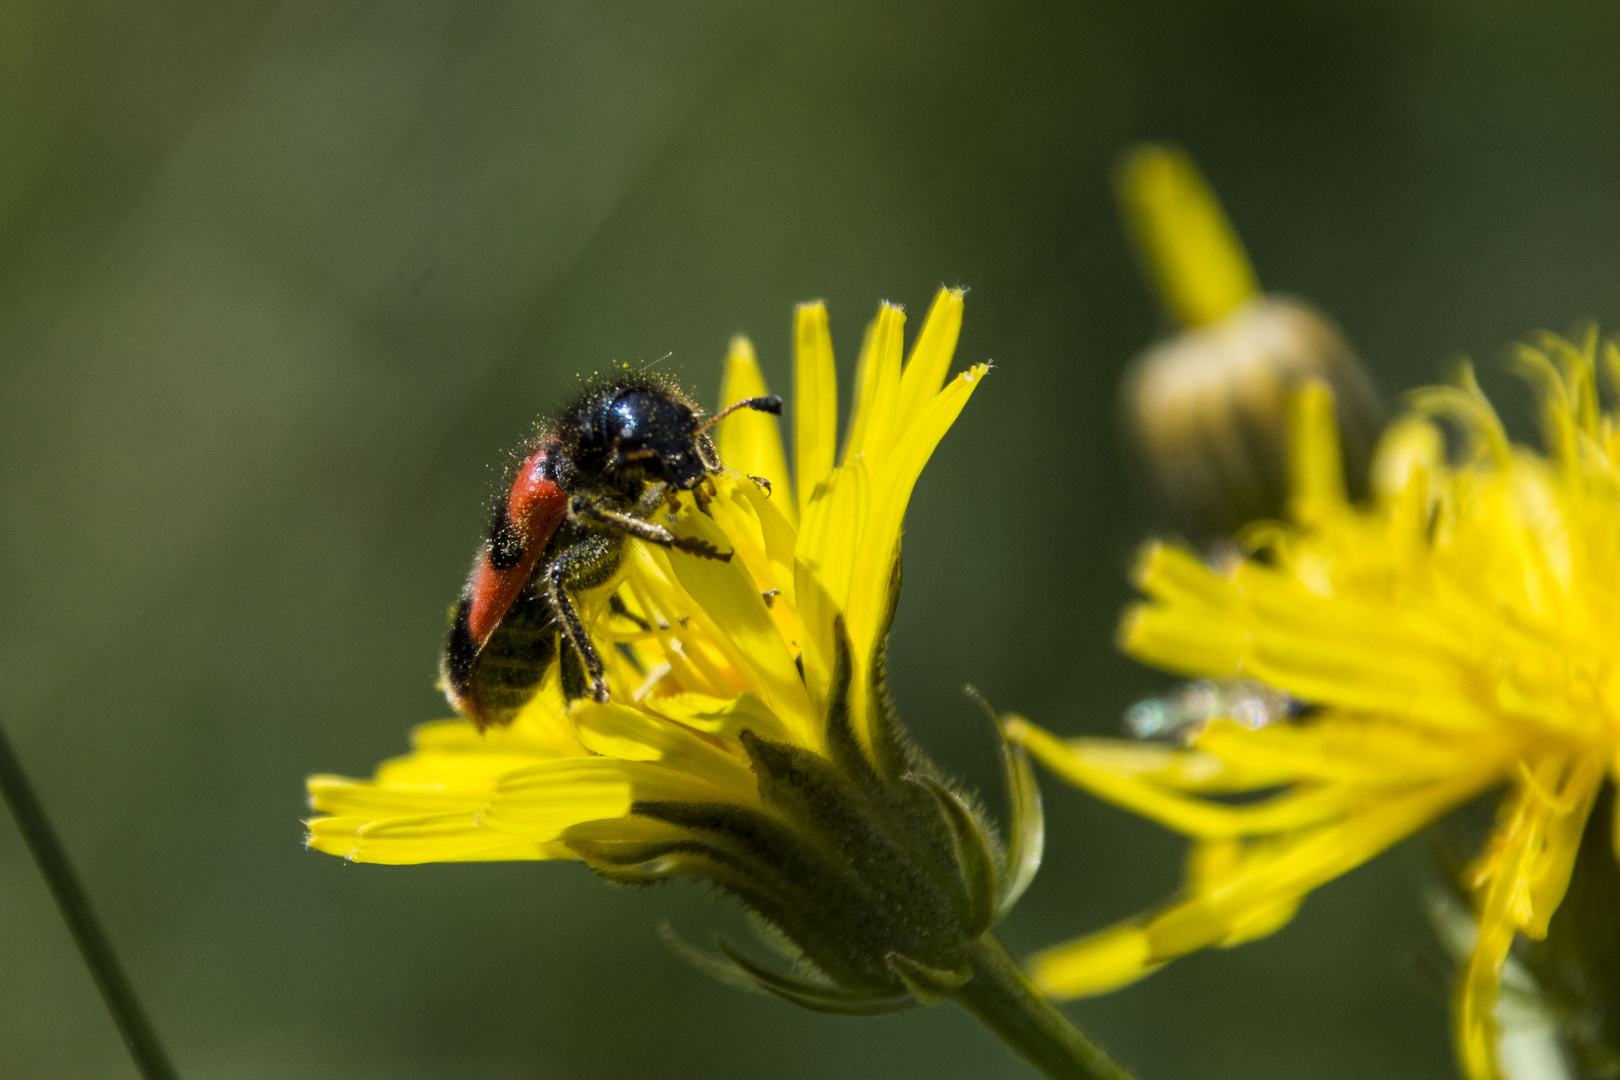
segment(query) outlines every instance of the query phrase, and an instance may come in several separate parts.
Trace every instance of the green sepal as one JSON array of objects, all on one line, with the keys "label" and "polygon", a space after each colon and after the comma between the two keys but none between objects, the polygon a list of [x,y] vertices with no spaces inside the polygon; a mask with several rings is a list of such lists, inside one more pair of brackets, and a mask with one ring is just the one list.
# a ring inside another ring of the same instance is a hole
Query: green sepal
[{"label": "green sepal", "polygon": [[[932,765],[911,743],[884,689],[884,651],[887,629],[894,615],[900,571],[898,549],[891,570],[889,602],[870,670],[871,695],[868,721],[877,768],[861,745],[850,722],[849,693],[852,649],[842,617],[835,617],[835,692],[829,695],[826,726],[828,754],[839,775],[851,779],[863,799],[862,814],[882,830],[896,850],[905,853],[908,865],[927,880],[926,892],[940,901],[960,896],[961,888],[952,833],[941,819],[933,797],[926,788],[905,781],[910,774],[936,775]],[[907,888],[916,896],[918,888]]]},{"label": "green sepal", "polygon": [[642,844],[605,844],[584,840],[568,841],[570,847],[595,874],[615,884],[633,886],[658,884],[679,877],[707,880],[724,889],[737,891],[749,885],[751,880],[738,870],[734,859],[711,846],[695,840],[681,840]]},{"label": "green sepal", "polygon": [[[743,732],[741,740],[757,779],[761,802],[773,814],[793,823],[792,833],[813,840],[825,859],[842,871],[842,962],[858,955],[872,989],[878,981],[899,989],[883,958],[895,950],[949,967],[959,961],[973,937],[963,935],[963,889],[952,832],[927,786],[881,778],[850,725],[851,647],[841,618],[835,620],[834,670],[827,697],[827,755]],[[790,923],[781,924],[817,965],[843,981],[844,971]],[[916,772],[928,767],[905,742],[894,742],[884,757],[916,763]],[[889,734],[902,739],[898,727],[887,727]]]},{"label": "green sepal", "polygon": [[1044,818],[1040,791],[1030,759],[1024,747],[1010,738],[1007,724],[983,695],[971,685],[964,687],[964,692],[982,708],[996,729],[1002,755],[1009,810],[1006,845],[998,872],[993,924],[1004,918],[1033,881],[1041,865],[1044,847]]},{"label": "green sepal", "polygon": [[1041,794],[1029,756],[1025,748],[1009,737],[1006,724],[996,716],[997,729],[1000,735],[1010,810],[1005,860],[999,883],[994,921],[999,922],[1013,907],[1036,877],[1043,859],[1044,845],[1044,817]]},{"label": "green sepal", "polygon": [[[943,783],[927,775],[910,774],[906,781],[924,787],[933,797],[951,831],[955,844],[955,855],[968,905],[966,928],[968,935],[975,938],[989,929],[995,918],[997,893],[1000,873],[989,843],[978,820],[962,798]],[[895,963],[891,955],[890,967]]]},{"label": "green sepal", "polygon": [[[761,800],[773,813],[794,824],[786,831],[815,853],[814,862],[823,869],[820,879],[801,878],[801,910],[780,923],[811,960],[843,982],[851,982],[851,961],[863,972],[859,984],[878,991],[880,984],[899,989],[884,961],[887,952],[898,947],[908,953],[952,962],[965,951],[958,947],[961,887],[956,873],[951,838],[931,795],[921,789],[912,800],[921,810],[906,807],[902,791],[863,791],[863,785],[820,755],[803,748],[764,740],[745,732],[742,741],[758,780]],[[813,920],[830,932],[810,940],[803,925],[812,910]]]},{"label": "green sepal", "polygon": [[731,963],[754,980],[759,988],[813,1011],[846,1015],[879,1015],[904,1011],[915,1007],[919,1002],[910,997],[879,995],[843,989],[827,983],[801,978],[770,970],[754,962],[736,950],[723,938],[716,938],[716,944]]},{"label": "green sepal", "polygon": [[751,992],[775,995],[812,1011],[845,1015],[878,1015],[913,1009],[919,1003],[911,997],[878,995],[842,989],[829,983],[773,971],[747,958],[722,938],[715,938],[720,954],[713,954],[685,942],[666,921],[659,928],[660,938],[682,959],[701,972],[724,984]]},{"label": "green sepal", "polygon": [[604,841],[568,836],[565,832],[563,840],[576,855],[590,865],[604,864],[609,866],[626,867],[649,863],[663,858],[680,849],[686,842],[678,840],[661,840],[640,842]]},{"label": "green sepal", "polygon": [[[872,994],[897,992],[892,974],[869,949],[849,948],[851,931],[875,932],[874,926],[860,924],[860,915],[882,908],[864,881],[848,872],[831,849],[770,814],[729,803],[637,801],[632,811],[685,829],[697,839],[671,847],[704,858],[703,872],[693,875],[707,878],[744,902],[767,921],[782,929],[800,950],[838,982]],[[617,881],[620,876],[597,867],[598,872]]]},{"label": "green sepal", "polygon": [[792,964],[799,964],[807,962],[802,949],[783,929],[752,908],[744,907],[743,913],[758,940],[781,958]]},{"label": "green sepal", "polygon": [[764,993],[764,988],[745,971],[741,969],[726,957],[714,955],[687,942],[676,933],[670,923],[666,921],[659,924],[658,932],[661,939],[677,956],[702,973],[726,985],[751,992]]},{"label": "green sepal", "polygon": [[922,1004],[933,1005],[968,982],[973,976],[972,966],[964,961],[957,969],[941,969],[922,964],[898,953],[890,953],[887,958],[888,966],[906,986],[916,1000]]}]

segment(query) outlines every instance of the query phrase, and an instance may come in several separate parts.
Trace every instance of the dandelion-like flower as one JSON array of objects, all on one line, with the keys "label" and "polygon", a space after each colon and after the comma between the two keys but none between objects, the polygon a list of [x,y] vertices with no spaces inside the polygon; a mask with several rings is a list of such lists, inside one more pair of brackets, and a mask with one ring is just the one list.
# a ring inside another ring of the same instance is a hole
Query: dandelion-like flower
[{"label": "dandelion-like flower", "polygon": [[[1305,706],[1303,716],[1220,717],[1186,732],[1185,745],[1093,739],[1063,741],[1021,722],[1014,733],[1046,764],[1072,783],[1194,838],[1182,894],[1162,908],[1035,957],[1034,981],[1055,996],[1077,996],[1116,988],[1195,948],[1238,945],[1285,925],[1307,894],[1480,793],[1505,786],[1491,836],[1465,874],[1480,931],[1455,995],[1456,1040],[1466,1073],[1477,1080],[1496,1076],[1494,1010],[1501,973],[1516,935],[1541,939],[1567,888],[1586,820],[1606,778],[1615,774],[1620,721],[1620,413],[1599,407],[1598,363],[1620,393],[1620,351],[1592,335],[1575,344],[1549,335],[1517,356],[1539,399],[1545,452],[1514,445],[1466,368],[1457,385],[1419,391],[1412,412],[1386,430],[1373,460],[1369,502],[1355,506],[1346,498],[1330,394],[1319,383],[1295,397],[1291,426],[1291,522],[1253,524],[1241,535],[1250,552],[1208,563],[1186,548],[1156,542],[1143,551],[1135,578],[1148,599],[1128,612],[1119,635],[1128,654],[1165,670],[1199,678],[1255,680]],[[1457,422],[1465,436],[1465,454],[1450,464],[1436,416]]]},{"label": "dandelion-like flower", "polygon": [[[555,670],[510,726],[481,732],[465,719],[430,723],[416,730],[412,753],[383,764],[370,781],[322,775],[310,778],[309,846],[356,861],[385,863],[577,858],[611,881],[637,883],[684,877],[708,880],[734,895],[784,934],[804,962],[795,973],[771,971],[731,951],[726,973],[813,1008],[870,1013],[933,999],[969,980],[971,948],[1031,879],[1039,859],[1039,809],[1027,763],[1008,751],[1017,811],[1010,845],[994,837],[974,805],[940,777],[902,732],[884,690],[884,642],[898,599],[901,528],[907,502],[924,465],[989,368],[981,363],[946,381],[961,322],[962,291],[942,289],[906,363],[902,365],[903,312],[886,304],[869,329],[859,362],[855,412],[838,457],[835,370],[824,307],[803,305],[796,316],[796,474],[791,480],[775,418],[756,413],[731,415],[718,428],[724,471],[701,507],[686,493],[657,520],[696,548],[733,553],[725,562],[632,540],[617,576],[579,599],[591,634],[603,647],[610,700],[565,702]],[[750,344],[739,337],[730,350],[724,392],[727,403],[766,393]]]}]

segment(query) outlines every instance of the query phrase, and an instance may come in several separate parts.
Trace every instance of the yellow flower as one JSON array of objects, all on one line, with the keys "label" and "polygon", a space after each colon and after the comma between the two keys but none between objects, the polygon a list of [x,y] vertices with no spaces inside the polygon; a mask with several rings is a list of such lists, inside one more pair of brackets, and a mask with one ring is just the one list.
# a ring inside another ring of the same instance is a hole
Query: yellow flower
[{"label": "yellow flower", "polygon": [[[1466,1073],[1477,1080],[1496,1076],[1493,1009],[1504,963],[1516,934],[1540,939],[1565,892],[1586,819],[1605,777],[1615,774],[1620,712],[1620,413],[1601,411],[1596,387],[1597,343],[1595,334],[1576,344],[1549,336],[1518,355],[1540,401],[1546,453],[1514,446],[1466,368],[1458,385],[1417,392],[1413,413],[1388,428],[1373,459],[1370,502],[1355,506],[1344,493],[1330,394],[1318,384],[1295,397],[1292,420],[1291,523],[1253,524],[1243,536],[1251,553],[1210,564],[1178,545],[1152,544],[1143,552],[1135,579],[1148,598],[1128,613],[1119,632],[1124,650],[1146,663],[1191,677],[1254,679],[1310,707],[1298,720],[1260,724],[1218,718],[1192,731],[1183,746],[1097,739],[1062,740],[1024,723],[1014,732],[1048,767],[1077,785],[1193,838],[1183,892],[1165,907],[1033,958],[1035,982],[1058,997],[1097,993],[1127,983],[1175,957],[1206,946],[1229,946],[1271,933],[1289,920],[1306,894],[1483,791],[1505,786],[1491,837],[1467,872],[1480,932],[1455,996],[1456,1039]],[[1457,421],[1468,441],[1460,464],[1448,464],[1435,415]],[[1620,352],[1609,344],[1600,358],[1620,392]]]},{"label": "yellow flower", "polygon": [[[412,753],[383,764],[369,782],[325,775],[310,778],[309,846],[356,861],[388,863],[513,859],[581,859],[610,880],[633,883],[673,877],[703,878],[736,895],[780,929],[809,961],[816,978],[786,977],[733,957],[756,984],[812,1007],[858,1012],[904,1006],[936,984],[964,981],[967,949],[1033,874],[1039,846],[1015,842],[1007,860],[968,802],[943,782],[903,735],[883,690],[883,647],[898,596],[900,539],[905,508],[923,466],[989,368],[979,364],[946,382],[962,316],[962,291],[941,290],[906,363],[902,365],[903,312],[886,304],[870,326],[859,361],[853,418],[838,456],[836,378],[825,309],[816,303],[798,309],[795,332],[795,492],[775,418],[742,412],[720,425],[717,449],[729,468],[701,509],[688,494],[659,520],[675,532],[734,554],[721,562],[631,540],[620,573],[581,605],[608,665],[609,703],[564,702],[555,671],[509,727],[480,732],[464,719],[430,723],[416,730]],[[748,341],[733,341],[723,391],[727,403],[767,392]]]}]

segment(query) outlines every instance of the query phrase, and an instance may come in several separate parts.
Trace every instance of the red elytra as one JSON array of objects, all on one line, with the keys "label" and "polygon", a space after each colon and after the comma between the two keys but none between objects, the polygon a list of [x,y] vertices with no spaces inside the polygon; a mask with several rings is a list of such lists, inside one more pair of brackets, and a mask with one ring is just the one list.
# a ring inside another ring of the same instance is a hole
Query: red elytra
[{"label": "red elytra", "polygon": [[507,514],[511,526],[523,542],[522,556],[515,565],[502,569],[493,566],[487,549],[481,552],[467,591],[469,601],[468,628],[480,648],[486,644],[508,610],[526,585],[535,565],[553,535],[566,517],[568,497],[558,485],[546,475],[547,451],[543,448],[533,453],[519,470],[508,497]]}]

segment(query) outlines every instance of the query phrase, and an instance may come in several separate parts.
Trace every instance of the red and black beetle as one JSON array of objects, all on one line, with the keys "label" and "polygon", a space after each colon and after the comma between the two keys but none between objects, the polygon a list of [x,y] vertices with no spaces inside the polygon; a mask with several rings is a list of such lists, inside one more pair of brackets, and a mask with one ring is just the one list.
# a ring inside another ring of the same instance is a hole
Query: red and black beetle
[{"label": "red and black beetle", "polygon": [[570,594],[606,582],[617,569],[629,536],[715,560],[732,557],[702,542],[677,536],[648,518],[672,493],[692,490],[722,468],[707,430],[730,412],[746,408],[780,415],[782,400],[776,396],[745,399],[708,418],[667,378],[638,373],[595,386],[550,424],[542,424],[538,438],[525,449],[493,510],[486,536],[456,610],[441,661],[442,684],[453,706],[480,727],[509,723],[538,688],[552,662],[560,662],[564,695],[608,700],[603,665]]}]

